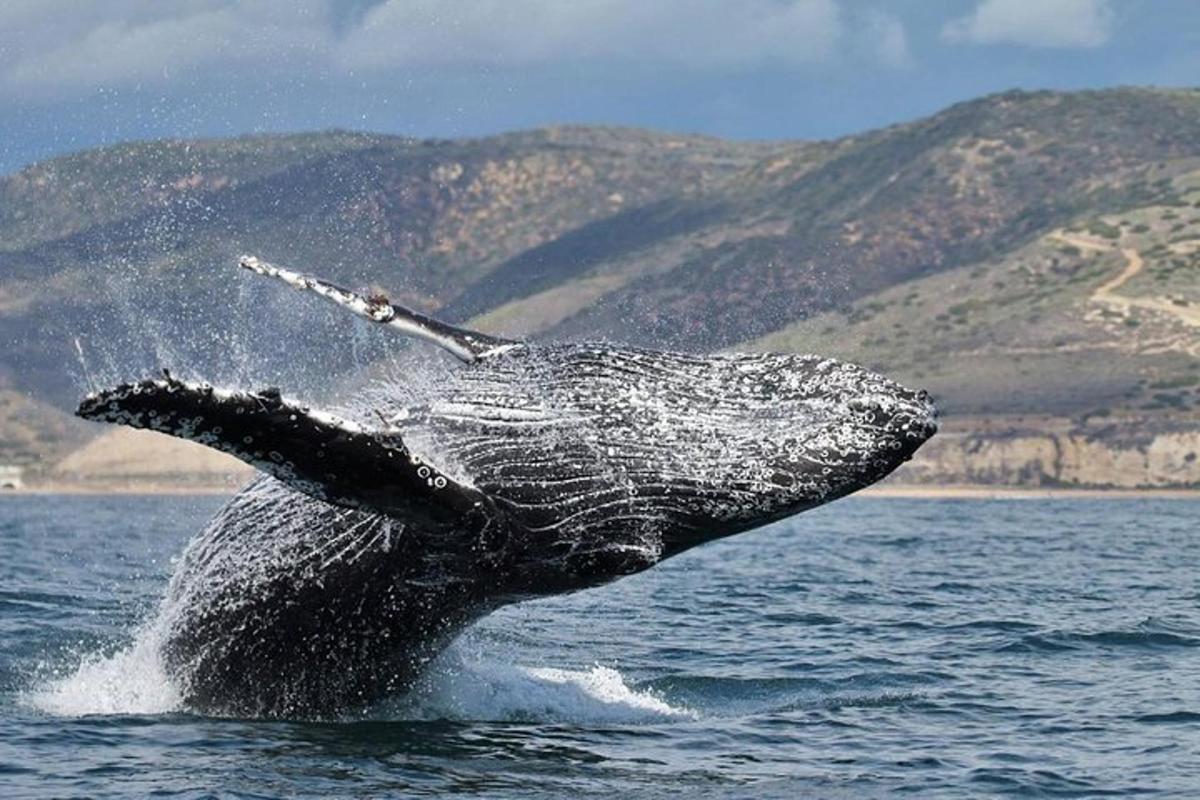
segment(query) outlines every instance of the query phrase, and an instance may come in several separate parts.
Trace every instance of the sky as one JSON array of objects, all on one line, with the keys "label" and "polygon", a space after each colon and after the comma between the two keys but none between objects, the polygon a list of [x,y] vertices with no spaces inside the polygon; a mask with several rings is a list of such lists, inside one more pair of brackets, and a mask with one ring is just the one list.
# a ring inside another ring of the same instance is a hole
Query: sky
[{"label": "sky", "polygon": [[916,118],[961,100],[1013,88],[1081,89],[1125,85],[1200,86],[1200,0],[441,0],[4,0],[0,5],[0,173],[53,155],[129,139],[200,137],[338,128],[430,137],[465,137],[556,124],[611,124],[747,139],[825,139]]}]

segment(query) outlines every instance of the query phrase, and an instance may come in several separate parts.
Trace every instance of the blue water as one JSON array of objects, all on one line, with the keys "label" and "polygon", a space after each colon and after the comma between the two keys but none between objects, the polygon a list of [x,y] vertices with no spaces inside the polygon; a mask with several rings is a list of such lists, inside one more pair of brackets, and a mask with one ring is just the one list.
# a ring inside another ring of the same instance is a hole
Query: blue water
[{"label": "blue water", "polygon": [[439,794],[503,797],[875,797],[1096,796],[1200,796],[1200,502],[1184,500],[1053,500],[939,501],[852,498],[763,530],[717,542],[611,586],[504,610],[483,622],[452,647],[412,696],[395,700],[368,719],[322,724],[204,718],[182,710],[136,628],[154,607],[177,553],[220,501],[206,498],[0,497],[0,797],[254,796],[360,797]]}]

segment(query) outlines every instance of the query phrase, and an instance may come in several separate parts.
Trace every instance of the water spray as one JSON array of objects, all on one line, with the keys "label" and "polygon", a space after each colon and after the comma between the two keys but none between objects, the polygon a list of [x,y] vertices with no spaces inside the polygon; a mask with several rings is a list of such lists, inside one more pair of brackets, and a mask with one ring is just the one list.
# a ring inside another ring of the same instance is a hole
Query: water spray
[{"label": "water spray", "polygon": [[81,342],[80,337],[76,336],[73,341],[82,372],[90,394],[96,394],[98,390],[94,380],[87,365]]}]

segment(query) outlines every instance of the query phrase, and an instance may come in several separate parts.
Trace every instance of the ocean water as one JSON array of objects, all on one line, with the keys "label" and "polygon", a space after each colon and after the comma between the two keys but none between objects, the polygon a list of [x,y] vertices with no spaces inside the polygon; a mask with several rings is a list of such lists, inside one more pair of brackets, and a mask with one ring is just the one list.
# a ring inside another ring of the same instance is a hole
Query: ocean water
[{"label": "ocean water", "polygon": [[502,610],[475,627],[446,653],[415,692],[390,702],[366,719],[313,723],[206,718],[183,709],[137,629],[152,612],[181,546],[221,501],[213,498],[0,496],[0,797],[360,797],[438,795],[501,797],[962,797],[1200,796],[1200,502],[1188,500],[913,500],[852,498],[752,533],[713,543],[610,586]]}]

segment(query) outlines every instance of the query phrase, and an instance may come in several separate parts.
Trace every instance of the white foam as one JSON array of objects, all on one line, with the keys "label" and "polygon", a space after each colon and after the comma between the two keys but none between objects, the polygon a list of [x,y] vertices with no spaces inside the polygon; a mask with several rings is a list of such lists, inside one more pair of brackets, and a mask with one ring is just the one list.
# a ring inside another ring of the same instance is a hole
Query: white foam
[{"label": "white foam", "polygon": [[[438,720],[552,722],[583,724],[643,724],[697,719],[698,715],[691,709],[675,706],[650,691],[630,687],[621,671],[601,664],[582,669],[521,666],[495,660],[495,656],[466,653],[456,645],[438,659],[412,692],[381,704],[372,717],[391,720]],[[30,706],[49,714],[68,717],[123,714],[161,714],[185,710],[180,695],[165,672],[160,655],[160,638],[152,625],[142,630],[131,645],[113,655],[88,655],[70,675],[52,679],[27,693],[25,700]]]},{"label": "white foam", "polygon": [[49,714],[74,717],[93,715],[132,714],[160,714],[180,710],[181,698],[166,674],[160,658],[157,637],[147,630],[139,633],[133,644],[113,655],[88,655],[72,674],[51,680],[30,692],[25,698],[31,706]]},{"label": "white foam", "polygon": [[443,719],[485,721],[563,722],[581,724],[638,724],[696,719],[697,715],[689,709],[673,706],[651,692],[630,687],[621,673],[612,667],[595,665],[585,670],[519,666],[483,660],[453,664],[453,658],[442,658],[410,695],[380,709],[380,714],[389,718]]}]

